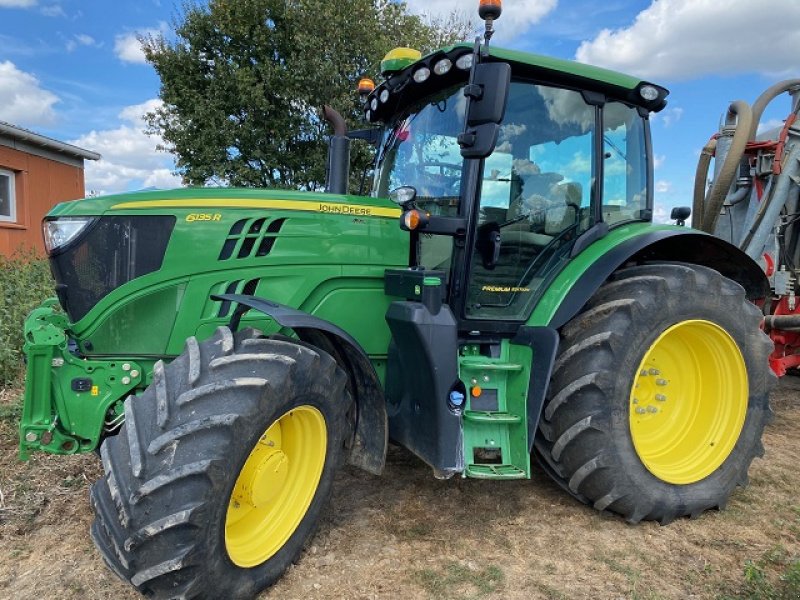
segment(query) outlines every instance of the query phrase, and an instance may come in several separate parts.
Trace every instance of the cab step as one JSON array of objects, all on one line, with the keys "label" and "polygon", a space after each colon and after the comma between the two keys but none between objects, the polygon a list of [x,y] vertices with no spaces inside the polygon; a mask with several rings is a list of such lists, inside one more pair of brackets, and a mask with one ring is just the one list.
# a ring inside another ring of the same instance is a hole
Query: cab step
[{"label": "cab step", "polygon": [[466,467],[465,474],[467,477],[481,479],[526,479],[528,476],[525,470],[519,468],[513,465],[507,464],[470,464]]},{"label": "cab step", "polygon": [[503,340],[496,346],[489,348],[470,345],[463,347],[459,359],[459,376],[466,391],[462,413],[463,453],[467,465],[463,472],[463,476],[484,479],[521,479],[530,477],[530,457],[528,452],[526,399],[530,378],[531,353],[529,348],[516,345],[512,346],[508,340]]},{"label": "cab step", "polygon": [[506,412],[494,411],[483,411],[465,410],[463,413],[464,420],[479,423],[509,424],[522,423],[523,419],[521,416]]}]

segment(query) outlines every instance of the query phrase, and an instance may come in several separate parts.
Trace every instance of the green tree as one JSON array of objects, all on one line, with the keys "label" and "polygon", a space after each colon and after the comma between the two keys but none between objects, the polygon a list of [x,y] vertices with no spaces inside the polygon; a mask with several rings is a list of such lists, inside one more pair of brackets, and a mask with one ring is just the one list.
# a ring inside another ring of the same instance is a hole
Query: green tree
[{"label": "green tree", "polygon": [[324,185],[329,127],[317,115],[323,104],[329,104],[342,113],[353,127],[360,116],[356,87],[361,76],[377,77],[380,59],[393,47],[408,46],[427,51],[468,37],[472,24],[457,16],[431,23],[409,13],[405,4],[387,0],[210,0],[206,6],[186,4],[175,22],[174,40],[161,35],[142,39],[145,55],[160,76],[162,107],[147,115],[149,127],[164,138],[166,146],[177,155],[177,167],[187,184],[226,183],[230,185],[319,189]]}]

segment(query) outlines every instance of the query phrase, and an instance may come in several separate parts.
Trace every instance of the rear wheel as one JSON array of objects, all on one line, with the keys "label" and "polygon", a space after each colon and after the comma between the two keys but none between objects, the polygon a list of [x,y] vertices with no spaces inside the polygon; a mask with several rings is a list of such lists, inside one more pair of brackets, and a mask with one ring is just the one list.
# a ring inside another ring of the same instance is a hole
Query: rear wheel
[{"label": "rear wheel", "polygon": [[658,264],[622,269],[596,293],[583,311],[562,329],[561,347],[536,441],[536,454],[546,471],[575,497],[601,510],[617,512],[633,523],[645,519],[666,523],[683,515],[695,516],[709,508],[724,506],[736,486],[746,484],[748,467],[755,456],[762,454],[761,433],[769,417],[768,394],[774,378],[767,363],[772,344],[759,328],[761,312],[745,299],[743,288],[706,267],[677,264]]},{"label": "rear wheel", "polygon": [[106,440],[100,450],[106,475],[91,488],[96,516],[91,535],[109,567],[147,596],[158,598],[251,598],[275,581],[297,557],[315,528],[330,491],[334,472],[343,460],[344,444],[350,429],[346,416],[351,400],[345,386],[347,378],[332,358],[323,352],[285,340],[270,339],[250,330],[233,335],[227,328],[220,328],[215,336],[202,344],[190,337],[184,353],[168,365],[156,364],[153,383],[143,395],[125,400],[125,427],[118,436]]}]

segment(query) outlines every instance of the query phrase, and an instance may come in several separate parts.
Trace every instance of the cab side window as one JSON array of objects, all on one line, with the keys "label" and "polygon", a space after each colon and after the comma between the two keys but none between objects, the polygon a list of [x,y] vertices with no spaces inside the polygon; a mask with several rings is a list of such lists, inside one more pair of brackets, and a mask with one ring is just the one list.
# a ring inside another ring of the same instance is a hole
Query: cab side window
[{"label": "cab side window", "polygon": [[647,219],[647,160],[644,121],[635,109],[619,102],[608,102],[603,109],[603,183],[602,210],[603,220],[612,226],[626,222]]}]

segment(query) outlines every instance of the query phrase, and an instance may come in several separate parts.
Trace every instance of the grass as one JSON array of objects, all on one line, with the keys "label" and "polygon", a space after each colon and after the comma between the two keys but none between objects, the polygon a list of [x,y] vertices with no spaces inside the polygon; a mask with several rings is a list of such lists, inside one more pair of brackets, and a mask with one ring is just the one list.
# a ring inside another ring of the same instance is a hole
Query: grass
[{"label": "grass", "polygon": [[742,579],[737,589],[723,589],[717,596],[717,600],[797,600],[800,596],[800,557],[791,554],[781,545],[776,545],[767,551],[757,560],[749,559],[745,561],[742,572]]},{"label": "grass", "polygon": [[0,256],[0,387],[14,384],[18,381],[22,366],[23,322],[26,316],[44,299],[54,295],[54,286],[47,262],[30,252],[17,252],[13,257]]},{"label": "grass", "polygon": [[480,569],[472,563],[463,564],[454,562],[450,562],[438,569],[424,569],[415,572],[413,577],[415,582],[426,590],[430,597],[443,600],[448,599],[477,599],[500,590],[504,581],[504,575],[501,569],[493,564]]}]

